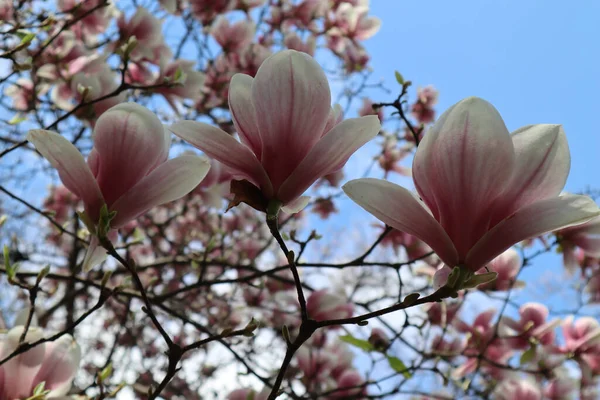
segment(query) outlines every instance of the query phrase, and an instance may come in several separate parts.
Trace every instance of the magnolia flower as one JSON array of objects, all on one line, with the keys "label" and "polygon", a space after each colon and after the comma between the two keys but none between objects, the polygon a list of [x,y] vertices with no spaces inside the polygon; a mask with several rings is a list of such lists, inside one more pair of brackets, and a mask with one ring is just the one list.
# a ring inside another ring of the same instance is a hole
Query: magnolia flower
[{"label": "magnolia flower", "polygon": [[555,337],[554,329],[562,323],[558,318],[547,322],[549,311],[544,305],[536,303],[527,303],[520,307],[519,311],[520,319],[517,321],[509,317],[503,317],[500,322],[502,335],[513,349],[525,349],[529,347],[532,342],[548,345],[554,343]]},{"label": "magnolia flower", "polygon": [[344,298],[337,294],[332,293],[325,289],[324,289],[313,292],[308,298],[306,305],[308,314],[315,320],[325,320],[347,318],[351,316],[353,312],[353,305]]},{"label": "magnolia flower", "polygon": [[533,381],[526,379],[507,379],[499,384],[494,392],[493,400],[542,400],[542,393],[540,387]]},{"label": "magnolia flower", "polygon": [[560,241],[560,245],[563,253],[563,258],[564,264],[569,272],[574,272],[578,264],[575,249],[580,248],[586,256],[593,257],[600,257],[600,218],[594,218],[584,224],[560,230],[556,232],[557,237]]},{"label": "magnolia flower", "polygon": [[213,23],[210,30],[213,37],[225,52],[235,52],[243,49],[251,43],[254,37],[255,27],[253,23],[245,20],[239,21],[231,25],[229,21],[225,16],[219,16]]},{"label": "magnolia flower", "polygon": [[[181,198],[195,188],[208,172],[209,165],[207,161],[192,155],[184,155],[167,161],[171,138],[157,117],[147,109],[134,103],[124,103],[111,108],[97,120],[93,133],[94,145],[86,163],[79,150],[66,139],[53,131],[31,130],[27,138],[58,172],[63,184],[83,201],[88,224],[92,229],[99,221],[101,208],[106,205],[109,212],[117,212],[109,227],[116,230],[153,207]],[[103,257],[97,237],[93,236],[83,265],[88,268]]]},{"label": "magnolia flower", "polygon": [[583,223],[600,214],[600,210],[589,197],[567,194],[559,195],[565,183],[570,167],[570,156],[564,131],[560,125],[533,125],[524,127],[509,135],[502,119],[493,106],[484,100],[472,97],[459,102],[444,113],[426,135],[418,148],[413,161],[413,176],[416,188],[424,203],[414,197],[408,190],[387,181],[367,178],[351,181],[344,186],[345,192],[361,206],[388,225],[418,237],[429,245],[449,267],[461,265],[472,271],[477,271],[512,245],[524,240],[553,230]]},{"label": "magnolia flower", "polygon": [[380,125],[376,116],[370,116],[339,122],[340,113],[330,107],[330,91],[326,77],[319,65],[308,55],[288,49],[270,57],[260,66],[255,78],[238,73],[232,78],[229,90],[229,104],[234,125],[240,137],[241,144],[227,133],[213,126],[193,121],[181,121],[169,127],[174,133],[228,167],[236,179],[248,181],[261,198],[253,206],[264,211],[269,200],[275,200],[281,203],[287,212],[297,212],[307,204],[308,198],[300,196],[318,179],[341,169],[354,152],[377,134]]},{"label": "magnolia flower", "polygon": [[490,262],[488,266],[489,270],[498,274],[495,280],[478,286],[478,290],[497,291],[503,291],[522,286],[522,282],[517,282],[516,278],[521,267],[521,260],[516,250],[510,248]]},{"label": "magnolia flower", "polygon": [[[25,399],[31,397],[35,388],[40,384],[44,383],[44,390],[49,391],[44,398],[53,399],[67,394],[78,369],[81,356],[79,347],[70,335],[64,335],[54,341],[40,344],[9,360],[0,367],[0,399]],[[24,331],[28,312],[24,312],[19,315],[14,327],[5,334],[0,344],[0,359],[6,358],[18,348],[20,339]],[[33,323],[27,331],[25,342],[30,344],[44,338],[44,331]]]}]

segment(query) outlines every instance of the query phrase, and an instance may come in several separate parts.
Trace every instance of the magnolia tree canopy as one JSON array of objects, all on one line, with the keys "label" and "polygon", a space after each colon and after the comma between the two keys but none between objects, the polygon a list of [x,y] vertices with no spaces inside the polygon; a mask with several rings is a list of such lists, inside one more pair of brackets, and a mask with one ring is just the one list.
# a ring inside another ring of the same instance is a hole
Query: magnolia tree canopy
[{"label": "magnolia tree canopy", "polygon": [[[529,125],[510,133],[493,105],[479,97],[469,97],[438,113],[436,88],[411,82],[399,72],[381,82],[370,67],[367,40],[378,32],[382,21],[370,13],[368,0],[255,0],[71,1],[1,0],[0,239],[4,245],[1,280],[0,400],[85,399],[397,399],[590,400],[600,398],[600,323],[594,318],[593,305],[600,301],[600,211],[590,194],[563,193],[570,166],[568,136],[560,125]],[[544,268],[538,257],[558,251],[569,286],[550,282],[574,308],[550,309],[541,296],[525,296],[531,283],[521,275],[526,268]]]}]

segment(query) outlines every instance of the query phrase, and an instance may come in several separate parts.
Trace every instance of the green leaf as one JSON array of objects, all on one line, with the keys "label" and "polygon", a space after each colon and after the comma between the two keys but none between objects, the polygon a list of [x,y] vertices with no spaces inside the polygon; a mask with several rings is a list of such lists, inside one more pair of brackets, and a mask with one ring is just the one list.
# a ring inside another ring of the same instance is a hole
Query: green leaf
[{"label": "green leaf", "polygon": [[354,337],[351,335],[346,335],[338,337],[340,340],[354,346],[366,351],[373,351],[376,349],[375,348],[371,343],[366,340],[359,339]]},{"label": "green leaf", "polygon": [[391,356],[387,356],[388,361],[391,368],[395,371],[402,374],[407,379],[412,377],[412,375],[409,371],[405,364],[399,359],[396,357]]},{"label": "green leaf", "polygon": [[404,85],[405,82],[403,77],[401,73],[397,71],[395,71],[395,76],[396,80],[400,85]]},{"label": "green leaf", "polygon": [[8,122],[9,125],[16,125],[26,120],[27,119],[25,115],[21,113],[18,113],[14,115]]},{"label": "green leaf", "polygon": [[492,282],[497,279],[498,273],[496,272],[488,272],[486,273],[478,274],[471,276],[468,280],[464,282],[461,288],[465,289],[474,288],[482,284],[488,283]]},{"label": "green leaf", "polygon": [[102,382],[106,381],[112,374],[113,369],[112,367],[112,363],[110,363],[100,372],[99,376],[99,380]]},{"label": "green leaf", "polygon": [[533,345],[531,345],[529,349],[522,353],[521,357],[520,358],[520,365],[523,365],[528,363],[533,360],[536,354],[537,348],[537,346]]}]

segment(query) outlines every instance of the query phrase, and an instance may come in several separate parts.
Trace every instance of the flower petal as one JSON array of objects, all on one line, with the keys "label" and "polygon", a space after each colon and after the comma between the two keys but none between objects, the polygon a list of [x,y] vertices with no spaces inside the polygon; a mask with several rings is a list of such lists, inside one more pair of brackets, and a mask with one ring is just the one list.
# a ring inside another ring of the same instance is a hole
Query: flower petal
[{"label": "flower petal", "polygon": [[96,221],[100,209],[104,201],[101,191],[90,169],[86,163],[82,155],[74,145],[62,136],[54,132],[42,130],[30,130],[26,138],[33,144],[43,157],[47,159],[53,167],[57,169],[59,176],[62,182],[69,190],[82,199],[85,205],[86,210],[91,218]]},{"label": "flower petal", "polygon": [[513,212],[524,206],[543,199],[558,196],[564,187],[570,168],[570,155],[565,133],[560,125],[541,124],[526,126],[519,129],[511,134],[516,156],[515,165],[511,180],[501,198],[505,206],[500,215],[496,215],[499,221]]},{"label": "flower petal", "polygon": [[469,252],[466,259],[467,266],[474,270],[479,269],[505,250],[511,246],[523,240],[543,234],[547,232],[583,223],[599,215],[600,210],[590,198],[585,196],[567,194],[558,197],[544,200],[531,204],[519,210],[499,223],[481,238]]},{"label": "flower petal", "polygon": [[261,161],[271,180],[274,187],[278,188],[304,158],[311,148],[321,137],[331,109],[331,96],[328,81],[322,69],[313,58],[306,54],[291,50],[285,50],[266,59],[260,67],[252,85],[252,102],[256,111],[256,117],[262,141]]},{"label": "flower petal", "polygon": [[490,208],[497,197],[503,190],[512,173],[514,158],[513,144],[504,122],[494,107],[483,99],[471,97],[461,101],[446,111],[425,135],[416,152],[413,163],[413,175],[416,187],[423,200],[448,234],[462,259],[479,238],[487,231],[490,217]]},{"label": "flower petal", "polygon": [[86,251],[82,265],[83,272],[89,272],[94,266],[98,265],[104,261],[107,257],[107,252],[100,244],[97,236],[92,233],[88,247]]},{"label": "flower petal", "polygon": [[249,148],[240,143],[227,133],[215,127],[203,123],[192,121],[180,121],[168,127],[173,133],[205,153],[208,157],[213,158],[228,167],[230,171],[235,174],[235,178],[242,179],[246,179],[262,189],[268,197],[272,194],[272,187],[264,169],[256,157]]},{"label": "flower petal", "polygon": [[124,103],[113,107],[101,115],[97,120],[94,131],[94,148],[97,153],[98,170],[97,179],[105,199],[109,207],[120,197],[151,171],[158,164],[166,159],[169,141],[165,137],[166,133],[162,124],[155,114],[143,107],[134,103]]},{"label": "flower petal", "polygon": [[384,180],[369,178],[364,178],[348,182],[343,187],[344,192],[359,205],[386,224],[401,231],[412,235],[422,240],[431,247],[447,266],[454,267],[458,262],[458,255],[450,239],[440,225],[408,190]]},{"label": "flower petal", "polygon": [[111,206],[111,212],[116,210],[117,214],[111,224],[112,228],[117,228],[134,219],[151,208],[163,204],[176,200],[186,195],[196,187],[206,175],[210,167],[209,162],[203,158],[191,155],[183,155],[173,159],[169,160],[155,169],[121,197]]},{"label": "flower petal", "polygon": [[81,350],[70,335],[64,335],[55,341],[49,343],[46,347],[46,353],[42,364],[33,382],[45,382],[45,390],[52,390],[48,397],[54,398],[54,396],[59,396],[68,393],[72,382],[78,369],[81,356]]},{"label": "flower petal", "polygon": [[308,204],[310,200],[310,196],[303,196],[299,197],[295,200],[282,207],[282,211],[289,214],[293,214],[297,213],[305,208]]},{"label": "flower petal", "polygon": [[297,198],[318,179],[341,169],[352,154],[370,140],[378,134],[380,127],[379,119],[375,116],[367,116],[359,118],[348,119],[338,124],[323,137],[310,151],[307,155],[281,186],[276,196],[285,204]]},{"label": "flower petal", "polygon": [[255,79],[247,75],[238,73],[233,76],[230,82],[228,97],[231,114],[235,128],[239,135],[241,142],[251,149],[259,160],[261,159],[262,143],[258,129],[255,110],[252,101],[252,83]]}]

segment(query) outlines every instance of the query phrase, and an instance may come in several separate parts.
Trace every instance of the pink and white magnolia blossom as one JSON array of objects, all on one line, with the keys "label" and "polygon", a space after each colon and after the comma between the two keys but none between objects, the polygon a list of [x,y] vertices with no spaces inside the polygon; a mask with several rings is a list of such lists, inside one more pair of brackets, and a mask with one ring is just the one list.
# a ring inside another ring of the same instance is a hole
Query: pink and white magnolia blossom
[{"label": "pink and white magnolia blossom", "polygon": [[143,59],[150,60],[154,60],[157,58],[155,52],[165,48],[162,30],[162,21],[157,18],[153,15],[144,7],[138,7],[134,15],[127,21],[124,14],[121,15],[117,22],[121,38],[121,42],[127,42],[131,37],[135,37],[137,43],[130,54],[130,58],[136,62]]},{"label": "pink and white magnolia blossom", "polygon": [[227,400],[266,400],[270,392],[268,389],[266,389],[259,393],[252,389],[246,388],[244,389],[238,389],[233,391],[228,394]]},{"label": "pink and white magnolia blossom", "polygon": [[488,268],[490,272],[496,272],[498,275],[494,281],[482,284],[478,286],[478,290],[497,291],[504,291],[521,286],[523,283],[515,281],[521,267],[521,260],[517,252],[514,248],[510,248],[494,259],[489,263]]},{"label": "pink and white magnolia blossom", "polygon": [[560,125],[531,125],[519,129],[510,135],[495,107],[481,99],[473,97],[461,101],[444,113],[424,137],[416,152],[413,163],[413,178],[422,202],[406,189],[387,181],[368,178],[351,181],[344,186],[345,192],[362,207],[390,226],[418,237],[430,246],[447,266],[453,267],[461,265],[472,271],[477,271],[515,243],[554,230],[583,223],[600,214],[600,210],[589,197],[569,194],[559,195],[565,183],[570,167],[570,156],[565,134]]},{"label": "pink and white magnolia blossom", "polygon": [[[195,188],[208,172],[209,162],[194,155],[183,155],[167,161],[171,141],[170,136],[158,118],[147,109],[134,103],[125,103],[113,107],[98,118],[94,130],[94,145],[86,162],[77,148],[62,136],[54,132],[42,130],[30,130],[27,138],[58,172],[63,184],[83,201],[88,224],[96,225],[99,221],[101,209],[105,204],[110,212],[115,211],[116,215],[109,225],[115,230],[153,207],[181,198]],[[84,264],[90,268],[104,254],[98,248],[99,240],[93,235]]]},{"label": "pink and white magnolia blossom", "polygon": [[580,248],[585,256],[594,257],[600,257],[600,218],[595,218],[583,224],[559,230],[555,234],[560,242],[560,246],[563,254],[563,261],[565,266],[569,272],[574,272],[578,264],[575,249]]},{"label": "pink and white magnolia blossom", "polygon": [[247,47],[253,40],[255,32],[255,26],[251,21],[241,20],[231,24],[228,18],[224,16],[219,16],[213,23],[211,27],[210,32],[213,37],[222,48],[224,52],[232,52],[234,53]]},{"label": "pink and white magnolia blossom", "polygon": [[285,34],[284,41],[284,45],[289,49],[298,51],[303,52],[309,55],[313,57],[316,49],[316,37],[311,35],[304,41],[294,32],[290,32]]},{"label": "pink and white magnolia blossom", "polygon": [[156,81],[156,83],[167,81],[176,83],[176,85],[169,87],[159,87],[156,92],[162,94],[173,108],[177,111],[176,99],[188,99],[197,100],[201,95],[201,90],[204,84],[205,77],[203,73],[194,69],[195,61],[179,59],[168,64],[160,70],[159,76]]},{"label": "pink and white magnolia blossom", "polygon": [[227,166],[236,179],[246,180],[260,190],[260,194],[266,201],[273,200],[280,201],[289,212],[299,211],[307,204],[308,198],[300,196],[318,179],[341,169],[352,154],[377,134],[380,124],[375,115],[340,122],[341,116],[336,110],[332,109],[329,85],[321,67],[309,55],[291,50],[286,50],[269,57],[260,67],[255,78],[238,73],[232,78],[229,90],[229,104],[234,125],[240,137],[241,144],[226,132],[209,125],[192,121],[180,121],[169,128],[177,135]]},{"label": "pink and white magnolia blossom", "polygon": [[354,308],[352,303],[349,303],[345,298],[326,289],[322,289],[314,292],[308,297],[306,305],[309,316],[316,320],[325,320],[347,318],[352,316]]},{"label": "pink and white magnolia blossom", "polygon": [[[70,335],[64,335],[56,340],[40,344],[9,360],[0,367],[0,400],[26,399],[32,396],[35,387],[44,382],[44,390],[50,391],[43,398],[54,399],[65,395],[69,392],[73,380],[79,367],[81,356],[79,347]],[[0,343],[0,358],[5,359],[19,347],[21,337],[24,332],[28,313],[20,313],[14,328],[10,329],[3,337]],[[25,343],[32,343],[44,338],[44,331],[33,323],[26,332]]]},{"label": "pink and white magnolia blossom", "polygon": [[514,378],[510,379],[507,379],[501,382],[494,391],[492,399],[495,400],[542,400],[542,393],[541,389],[536,382],[528,379],[518,378]]},{"label": "pink and white magnolia blossom", "polygon": [[554,343],[555,339],[554,329],[560,325],[560,319],[555,319],[551,321],[546,321],[549,314],[547,307],[538,303],[527,303],[519,308],[520,319],[518,321],[508,317],[502,318],[500,322],[501,335],[513,349],[526,349],[533,343],[539,343],[543,345],[550,345]]}]

